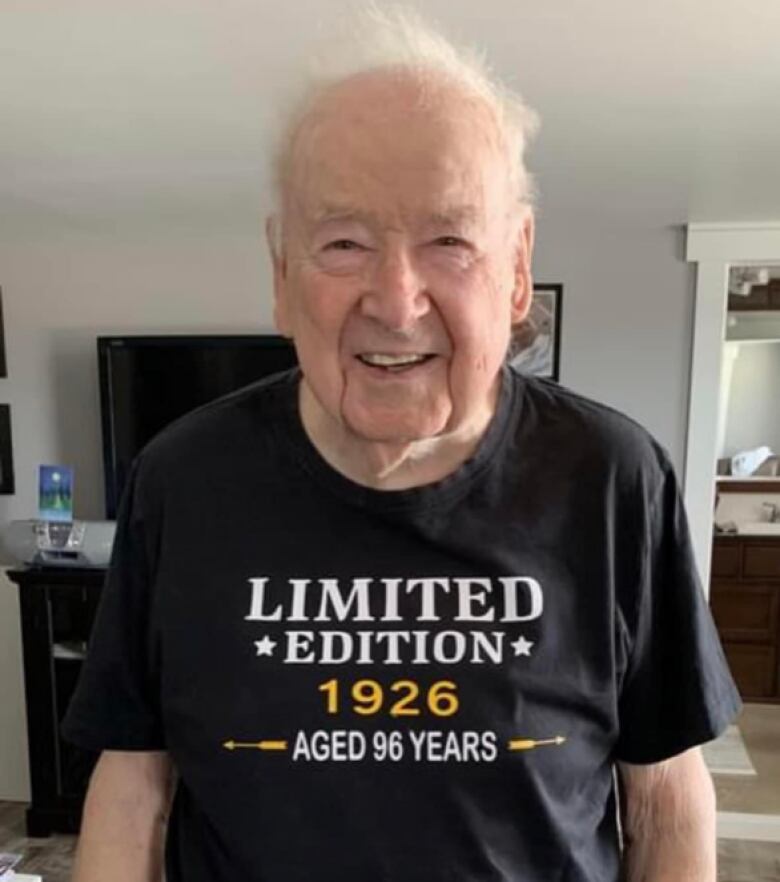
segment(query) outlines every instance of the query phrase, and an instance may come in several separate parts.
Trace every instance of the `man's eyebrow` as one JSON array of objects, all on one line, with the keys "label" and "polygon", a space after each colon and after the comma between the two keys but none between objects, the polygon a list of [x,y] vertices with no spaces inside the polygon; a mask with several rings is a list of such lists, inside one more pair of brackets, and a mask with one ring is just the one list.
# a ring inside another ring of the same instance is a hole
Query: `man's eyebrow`
[{"label": "man's eyebrow", "polygon": [[[317,225],[328,222],[356,222],[368,224],[373,219],[369,213],[355,207],[333,204],[325,204],[318,207],[311,212],[308,219],[310,223]],[[465,223],[473,223],[479,216],[478,210],[472,206],[457,206],[450,208],[438,209],[424,213],[422,219],[424,224],[428,226],[452,226]]]},{"label": "man's eyebrow", "polygon": [[360,221],[364,222],[368,220],[368,215],[364,212],[358,209],[352,207],[340,205],[321,205],[311,213],[309,218],[312,223],[317,224],[334,221]]}]

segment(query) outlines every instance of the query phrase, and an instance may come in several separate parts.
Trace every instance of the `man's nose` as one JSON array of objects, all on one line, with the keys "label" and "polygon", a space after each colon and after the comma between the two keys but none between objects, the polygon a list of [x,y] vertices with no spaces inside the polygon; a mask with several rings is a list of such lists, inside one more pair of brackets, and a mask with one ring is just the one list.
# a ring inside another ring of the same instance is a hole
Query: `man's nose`
[{"label": "man's nose", "polygon": [[373,318],[389,330],[404,331],[409,329],[431,309],[425,282],[407,248],[397,247],[386,251],[379,255],[361,301],[361,311],[363,315]]}]

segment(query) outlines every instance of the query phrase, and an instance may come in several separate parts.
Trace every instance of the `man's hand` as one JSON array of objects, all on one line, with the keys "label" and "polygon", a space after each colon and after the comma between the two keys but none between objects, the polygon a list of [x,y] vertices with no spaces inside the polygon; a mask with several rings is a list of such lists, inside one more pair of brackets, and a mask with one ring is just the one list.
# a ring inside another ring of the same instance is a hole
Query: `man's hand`
[{"label": "man's hand", "polygon": [[174,773],[166,752],[126,752],[104,751],[93,773],[86,800],[81,831],[76,854],[73,882],[161,882],[163,875],[163,848],[166,823],[174,788]]},{"label": "man's hand", "polygon": [[629,882],[716,882],[716,812],[714,788],[699,747],[668,760],[649,765],[617,764],[624,787],[625,803],[622,813],[626,851],[624,857]]}]

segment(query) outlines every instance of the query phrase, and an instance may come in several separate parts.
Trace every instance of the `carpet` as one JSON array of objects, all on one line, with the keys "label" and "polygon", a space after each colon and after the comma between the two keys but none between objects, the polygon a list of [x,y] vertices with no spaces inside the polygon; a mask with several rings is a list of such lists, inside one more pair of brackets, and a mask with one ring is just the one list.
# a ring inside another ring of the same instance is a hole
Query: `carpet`
[{"label": "carpet", "polygon": [[720,738],[706,744],[702,748],[706,764],[712,774],[755,776],[756,772],[737,726],[731,724]]}]

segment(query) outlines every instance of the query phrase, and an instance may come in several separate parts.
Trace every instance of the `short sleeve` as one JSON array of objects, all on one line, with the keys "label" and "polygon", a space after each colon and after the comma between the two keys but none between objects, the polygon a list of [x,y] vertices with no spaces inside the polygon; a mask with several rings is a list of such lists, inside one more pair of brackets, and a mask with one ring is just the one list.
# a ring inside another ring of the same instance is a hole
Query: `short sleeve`
[{"label": "short sleeve", "polygon": [[631,763],[644,764],[661,761],[717,737],[740,710],[741,702],[729,670],[695,564],[689,526],[678,482],[668,458],[663,456],[661,484],[650,504],[646,533],[645,553],[636,607],[629,619],[629,661],[619,695],[619,735],[615,758]]},{"label": "short sleeve", "polygon": [[158,649],[153,622],[153,587],[160,518],[151,502],[140,458],[134,463],[120,508],[111,559],[89,643],[83,669],[62,725],[64,739],[85,748],[95,750],[165,750],[165,741],[159,703]]}]

